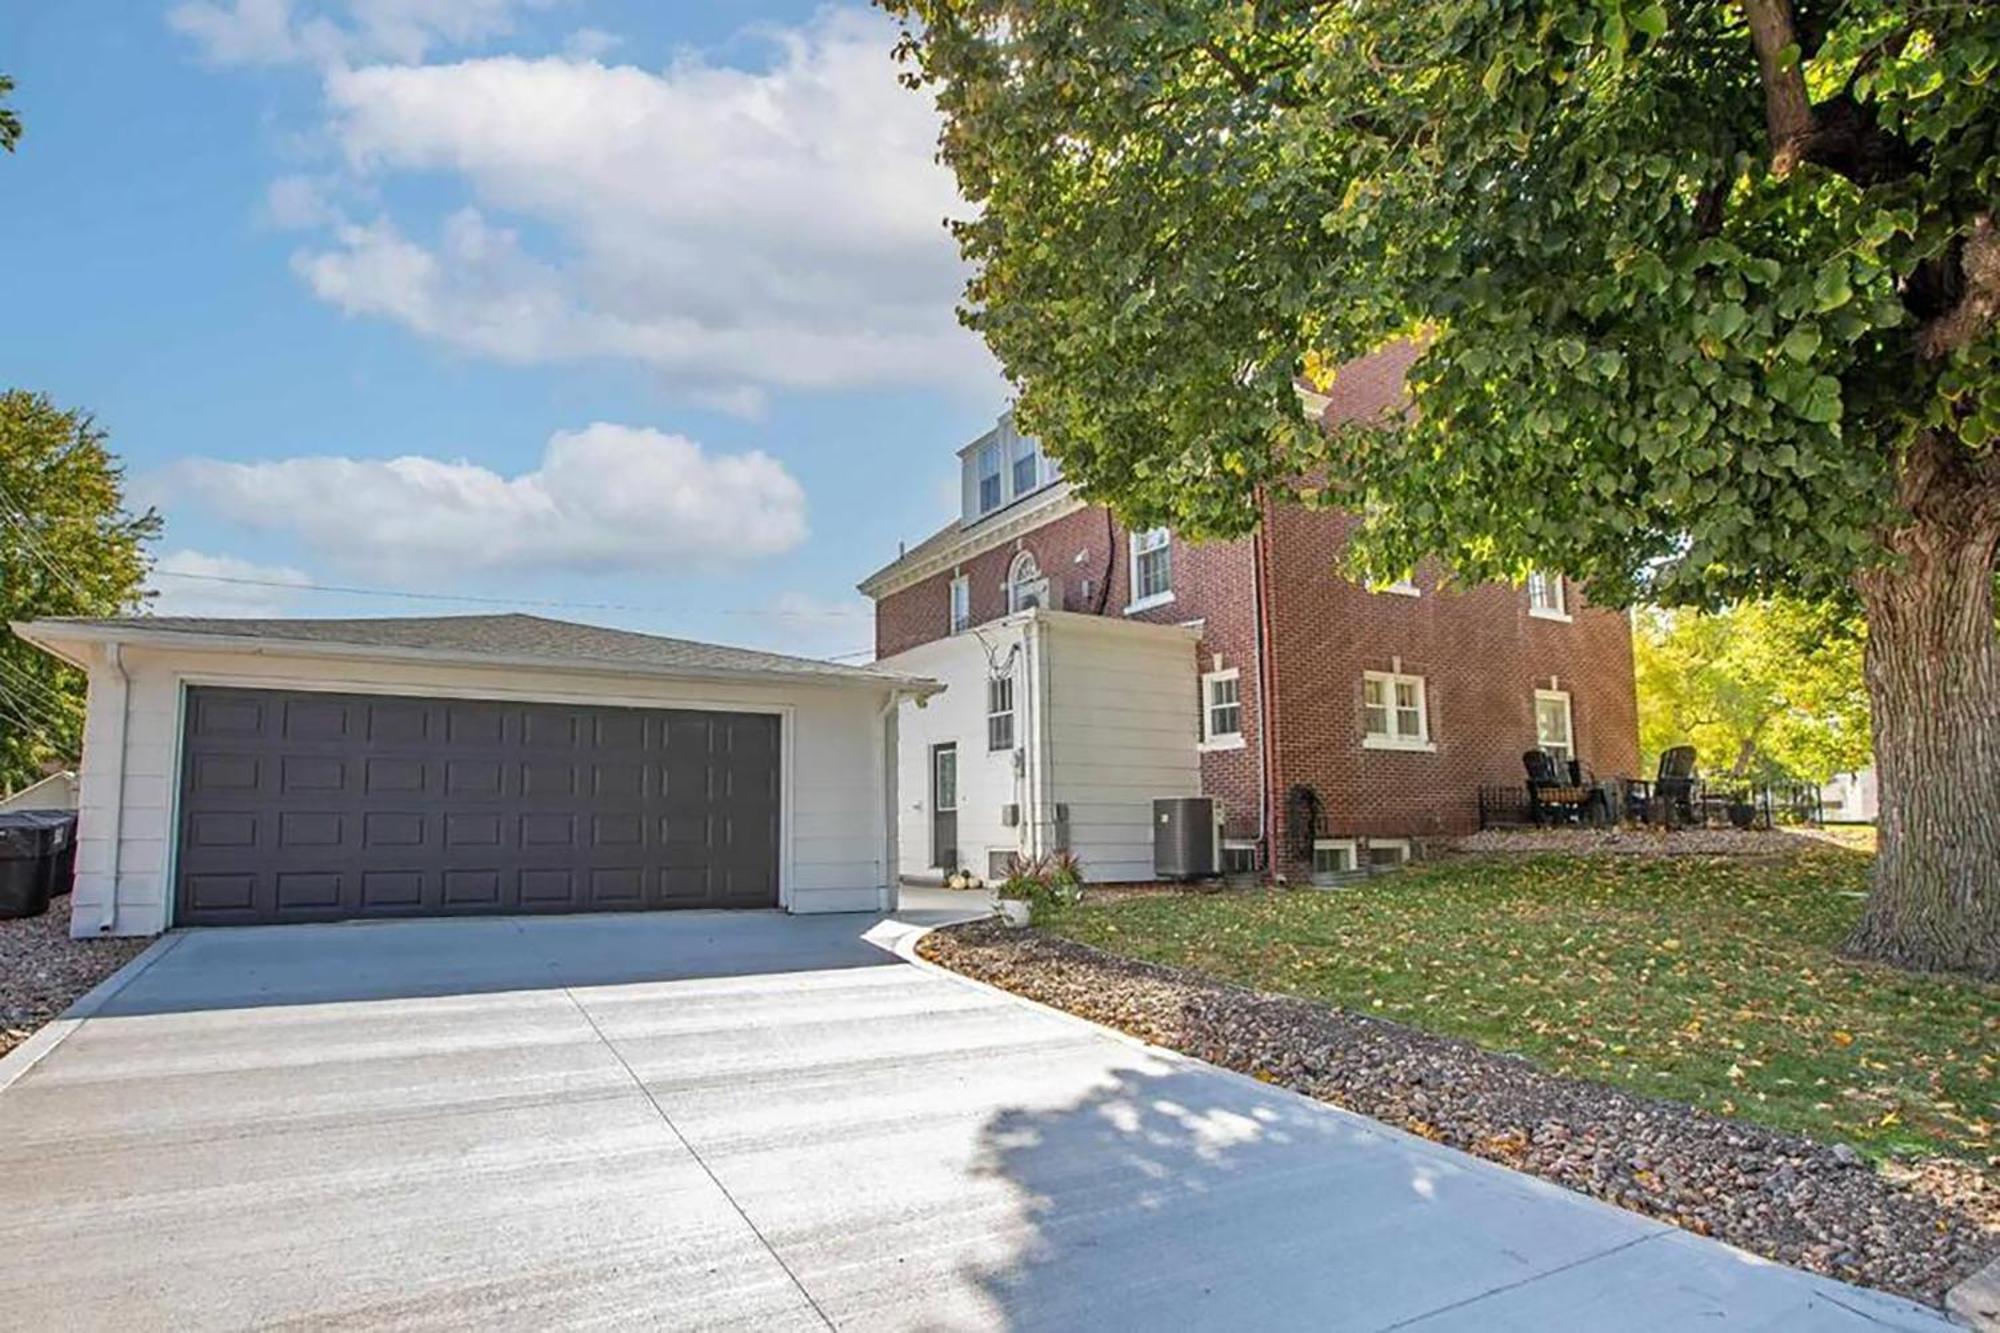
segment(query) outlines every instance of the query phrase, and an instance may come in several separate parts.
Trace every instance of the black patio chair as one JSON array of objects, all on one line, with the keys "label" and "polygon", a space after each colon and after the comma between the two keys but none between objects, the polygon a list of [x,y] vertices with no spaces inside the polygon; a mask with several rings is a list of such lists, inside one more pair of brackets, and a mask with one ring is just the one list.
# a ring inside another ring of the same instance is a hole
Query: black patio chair
[{"label": "black patio chair", "polygon": [[1696,749],[1691,746],[1677,746],[1666,750],[1661,756],[1657,774],[1644,801],[1645,809],[1639,812],[1641,818],[1649,822],[1658,822],[1668,827],[1686,827],[1697,823],[1697,796]]},{"label": "black patio chair", "polygon": [[1527,774],[1530,814],[1536,824],[1581,822],[1589,796],[1588,790],[1576,777],[1574,762],[1564,766],[1544,750],[1534,749],[1523,753],[1523,762]]}]

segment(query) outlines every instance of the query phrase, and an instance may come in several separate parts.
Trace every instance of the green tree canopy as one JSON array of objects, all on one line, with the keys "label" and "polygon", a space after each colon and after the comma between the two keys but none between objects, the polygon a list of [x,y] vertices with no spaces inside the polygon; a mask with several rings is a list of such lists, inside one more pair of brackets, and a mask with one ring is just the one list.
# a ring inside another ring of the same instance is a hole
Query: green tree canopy
[{"label": "green tree canopy", "polygon": [[[121,470],[105,446],[105,434],[83,413],[59,409],[45,396],[14,389],[0,394],[0,623],[48,616],[109,615],[136,610],[146,569],[142,546],[159,532],[159,519],[150,511],[135,517],[124,509]],[[7,633],[0,641],[0,791],[12,790],[40,777],[50,763],[73,763],[79,755],[84,688],[82,677]]]},{"label": "green tree canopy", "polygon": [[1646,608],[1637,617],[1635,652],[1642,754],[1649,772],[1665,748],[1693,743],[1704,773],[1823,784],[1837,773],[1856,770],[1870,763],[1869,703],[1861,669],[1865,628],[1853,614],[1838,607],[1773,599],[1738,604],[1713,613]]},{"label": "green tree canopy", "polygon": [[0,75],[0,148],[10,152],[14,151],[22,132],[22,126],[17,114],[5,102],[14,89],[14,81],[8,76]]},{"label": "green tree canopy", "polygon": [[[1605,601],[1713,605],[1779,590],[1864,600],[1884,814],[1876,892],[1855,947],[1909,963],[2000,972],[2000,768],[1968,757],[2000,751],[2000,656],[1994,645],[1990,574],[2000,542],[2000,390],[1994,320],[2000,309],[2000,6],[1961,0],[1184,0],[882,0],[906,20],[904,54],[945,115],[941,150],[977,211],[955,229],[974,270],[965,310],[1019,389],[1018,419],[1062,460],[1067,477],[1138,525],[1168,523],[1190,538],[1247,532],[1272,501],[1335,505],[1367,515],[1349,554],[1358,573],[1391,579],[1433,554],[1469,581],[1560,567]],[[1293,388],[1397,339],[1418,340],[1408,413],[1327,432],[1301,414]],[[1966,833],[1952,843],[1902,833],[1946,826]]]}]

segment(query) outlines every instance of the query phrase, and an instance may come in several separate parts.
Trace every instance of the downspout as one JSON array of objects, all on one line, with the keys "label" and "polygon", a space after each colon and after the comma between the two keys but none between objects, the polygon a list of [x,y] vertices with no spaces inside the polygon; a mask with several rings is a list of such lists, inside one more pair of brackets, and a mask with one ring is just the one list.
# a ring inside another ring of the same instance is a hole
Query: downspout
[{"label": "downspout", "polygon": [[121,874],[124,814],[126,754],[129,742],[129,676],[122,662],[122,645],[115,641],[105,644],[104,661],[107,671],[116,680],[118,732],[117,746],[112,750],[109,783],[113,799],[109,875],[109,879],[101,908],[97,929],[100,934],[112,933],[117,923],[118,893]]},{"label": "downspout", "polygon": [[[1046,808],[1050,844],[1063,842],[1057,835],[1061,828],[1055,796],[1053,741],[1050,723],[1049,697],[1052,684],[1047,623],[1037,616],[1037,652],[1034,659],[1035,703],[1035,747],[1040,756],[1041,796]],[[1044,845],[1036,849],[1041,856],[1066,849],[1066,846]]]},{"label": "downspout", "polygon": [[1275,800],[1274,795],[1277,710],[1275,669],[1270,650],[1272,617],[1268,550],[1271,514],[1267,500],[1260,496],[1260,524],[1253,538],[1253,598],[1255,609],[1255,672],[1258,683],[1259,767],[1259,833],[1265,847],[1267,871],[1276,873],[1277,851],[1274,823]]},{"label": "downspout", "polygon": [[900,904],[900,766],[899,711],[906,694],[902,689],[892,689],[878,715],[882,730],[881,749],[884,771],[882,788],[885,823],[883,839],[885,873],[883,910],[889,914],[897,911]]}]

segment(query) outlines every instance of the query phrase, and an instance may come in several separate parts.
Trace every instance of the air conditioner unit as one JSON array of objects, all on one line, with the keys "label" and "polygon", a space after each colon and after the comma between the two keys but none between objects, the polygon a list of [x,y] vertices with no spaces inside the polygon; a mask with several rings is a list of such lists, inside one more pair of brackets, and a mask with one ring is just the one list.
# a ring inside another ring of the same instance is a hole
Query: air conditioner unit
[{"label": "air conditioner unit", "polygon": [[1154,867],[1156,875],[1165,880],[1189,880],[1213,876],[1217,866],[1217,801],[1208,797],[1182,797],[1154,800]]},{"label": "air conditioner unit", "polygon": [[1015,803],[1006,803],[1001,808],[1001,821],[1004,827],[1012,828],[1020,826],[1020,806]]}]

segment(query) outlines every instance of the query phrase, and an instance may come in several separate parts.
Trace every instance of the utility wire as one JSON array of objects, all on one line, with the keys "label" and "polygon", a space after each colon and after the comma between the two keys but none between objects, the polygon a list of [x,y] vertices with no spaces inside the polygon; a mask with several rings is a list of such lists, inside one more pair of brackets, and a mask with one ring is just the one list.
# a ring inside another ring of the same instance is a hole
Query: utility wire
[{"label": "utility wire", "polygon": [[300,591],[439,602],[556,609],[599,610],[662,614],[705,614],[804,619],[849,618],[872,617],[873,611],[835,608],[813,611],[778,608],[723,608],[692,611],[685,607],[527,599],[489,596],[434,593],[340,585],[331,585],[153,568],[152,576]]},{"label": "utility wire", "polygon": [[0,717],[11,721],[30,738],[38,741],[46,747],[59,753],[65,753],[66,747],[54,739],[47,728],[23,715],[5,693],[0,693]]},{"label": "utility wire", "polygon": [[4,490],[0,490],[0,519],[9,519],[20,534],[23,544],[42,566],[69,589],[78,599],[81,606],[87,607],[92,599],[68,572],[60,568],[40,543],[37,529],[15,508]]},{"label": "utility wire", "polygon": [[38,679],[25,668],[0,655],[0,683],[10,683],[31,696],[37,697],[44,708],[55,706],[51,711],[61,712],[64,707],[73,710],[81,708],[75,698]]}]

